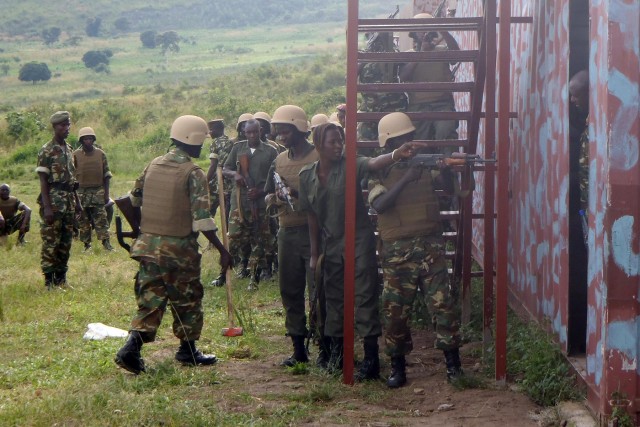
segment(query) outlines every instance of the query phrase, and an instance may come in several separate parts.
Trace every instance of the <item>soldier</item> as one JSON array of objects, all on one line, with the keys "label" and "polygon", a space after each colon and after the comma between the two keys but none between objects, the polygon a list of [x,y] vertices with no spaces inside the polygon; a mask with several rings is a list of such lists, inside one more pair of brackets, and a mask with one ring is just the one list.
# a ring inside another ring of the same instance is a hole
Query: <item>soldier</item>
[{"label": "soldier", "polygon": [[41,266],[45,280],[45,285],[49,288],[53,285],[60,286],[65,284],[73,232],[73,220],[75,213],[79,214],[83,211],[75,191],[77,184],[72,157],[72,150],[66,141],[71,123],[69,111],[58,111],[49,118],[53,129],[53,138],[39,150],[36,171],[39,177],[40,191],[37,201],[40,207],[42,247],[41,254]]},{"label": "soldier", "polygon": [[26,243],[24,239],[26,234],[30,229],[30,225],[31,209],[25,204],[15,197],[11,195],[11,190],[9,185],[5,183],[0,186],[0,236],[7,236],[17,231],[19,231],[17,241],[18,245],[23,245]]},{"label": "soldier", "polygon": [[[285,326],[293,344],[294,354],[282,362],[282,366],[294,366],[297,362],[306,363],[308,359],[304,338],[308,336],[306,313],[305,290],[309,289],[309,295],[316,295],[313,286],[313,272],[310,267],[309,229],[307,223],[307,214],[297,208],[300,169],[304,166],[315,162],[318,158],[317,152],[308,141],[307,116],[300,107],[292,105],[283,105],[275,111],[272,121],[278,141],[287,147],[287,151],[278,155],[271,167],[265,189],[269,201],[277,206],[280,227],[278,235],[278,253],[280,269],[279,280],[280,293],[285,313]],[[278,173],[286,184],[290,194],[293,208],[282,198],[282,194],[276,187],[273,176],[274,171]],[[322,345],[317,364],[325,367],[328,360],[328,346]]]},{"label": "soldier", "polygon": [[[216,171],[219,165],[221,168],[228,156],[231,150],[233,143],[224,132],[225,127],[222,119],[215,119],[208,122],[209,134],[213,140],[210,147],[210,165],[207,174],[207,178],[209,185],[211,204],[211,216],[214,217],[219,206],[218,185]],[[227,179],[223,179],[223,184],[226,212],[221,213],[221,219],[224,215],[224,220],[228,222],[230,207],[230,198],[233,182]],[[223,271],[219,276],[210,283],[214,286],[224,286],[226,277]]]},{"label": "soldier", "polygon": [[270,167],[277,154],[274,148],[260,140],[260,126],[258,120],[252,119],[247,121],[244,131],[248,140],[239,142],[233,146],[231,152],[224,165],[223,172],[225,177],[234,180],[235,185],[232,190],[228,233],[230,240],[230,249],[232,254],[237,257],[244,257],[244,247],[250,246],[250,254],[247,267],[250,278],[249,290],[257,290],[260,279],[261,270],[266,267],[265,250],[268,240],[272,238],[266,216],[266,207],[264,199],[264,188]]},{"label": "soldier", "polygon": [[346,104],[342,103],[343,104],[339,104],[336,108],[336,113],[337,119],[340,124],[344,129],[345,127],[346,113]]},{"label": "soldier", "polygon": [[[250,276],[248,265],[251,248],[252,247],[249,246],[241,248],[241,253],[232,255],[237,256],[241,259],[241,264],[238,271],[237,278],[246,278]],[[247,139],[244,130],[247,121],[253,119],[253,115],[250,113],[244,113],[239,116],[236,127],[237,137],[231,140],[233,144]],[[224,166],[224,163],[220,163]],[[225,177],[225,183],[227,180]],[[234,183],[232,187],[236,185]],[[228,209],[230,210],[230,204]]]},{"label": "soldier", "polygon": [[[415,62],[405,64],[400,68],[399,77],[401,82],[452,82],[454,78],[448,62]],[[452,92],[414,92],[409,94],[409,100],[408,111],[413,112],[442,111],[456,111]],[[414,123],[416,130],[416,140],[435,140],[458,139],[458,122],[454,120],[442,120],[436,121],[422,120]],[[457,42],[449,32],[411,32],[409,35],[414,41],[416,51],[435,51],[460,50]],[[433,18],[429,13],[421,13],[414,16],[414,18]],[[442,150],[442,154],[450,154],[454,151],[453,147],[446,147]]]},{"label": "soldier", "polygon": [[[261,275],[261,280],[271,280],[274,273],[278,271],[278,260],[276,250],[276,237],[278,230],[278,220],[274,217],[268,216],[269,226],[272,237],[265,248],[266,268],[263,269]],[[256,112],[253,116],[260,124],[260,138],[262,142],[271,145],[279,153],[285,152],[286,148],[276,141],[271,140],[271,126],[272,120],[268,113],[264,112]]]},{"label": "soldier", "polygon": [[586,120],[580,138],[579,173],[578,171],[580,192],[580,209],[585,217],[588,210],[589,176],[589,140],[588,127],[589,119],[588,115],[589,111],[589,77],[587,69],[576,72],[569,82],[570,101],[577,107],[580,112],[587,114]]},{"label": "soldier", "polygon": [[110,241],[108,228],[109,224],[105,207],[110,202],[109,189],[110,180],[112,175],[109,169],[106,154],[100,149],[95,147],[96,136],[94,130],[89,127],[80,128],[78,137],[82,147],[73,152],[73,162],[76,169],[76,175],[79,186],[78,193],[83,209],[79,222],[79,236],[84,245],[85,251],[91,250],[91,234],[92,224],[94,224],[97,236],[102,243],[104,250],[113,251]]},{"label": "soldier", "polygon": [[[407,97],[406,93],[363,93],[359,110],[365,112],[380,112],[405,111],[407,107]],[[379,83],[393,83],[398,81],[398,65],[393,63],[385,63],[374,62],[360,64],[358,76],[359,82],[364,84]],[[396,50],[393,40],[393,33],[387,32],[377,32],[369,35],[366,51],[371,52],[395,52]],[[358,124],[358,140],[378,141],[377,122],[363,122]]]},{"label": "soldier", "polygon": [[192,158],[198,158],[208,132],[207,123],[200,117],[186,115],[178,118],[173,122],[170,133],[173,147],[168,153],[153,160],[136,181],[129,196],[134,207],[144,206],[141,215],[140,235],[131,248],[131,257],[141,263],[136,278],[135,292],[138,310],[131,323],[130,334],[126,343],[117,353],[114,361],[122,368],[137,375],[146,370],[140,351],[143,343],[153,342],[168,304],[173,315],[173,333],[180,341],[180,346],[175,356],[176,361],[189,365],[210,365],[216,363],[216,356],[206,355],[196,348],[195,341],[199,339],[203,325],[203,312],[202,308],[203,288],[200,278],[201,255],[198,250],[198,232],[202,233],[220,252],[220,264],[224,270],[231,264],[231,257],[216,235],[216,225],[210,213],[208,187],[204,171],[192,162]]},{"label": "soldier", "polygon": [[237,137],[231,141],[235,143],[246,140],[246,136],[244,132],[245,126],[247,121],[253,119],[253,115],[250,113],[244,113],[239,116],[236,127]]},{"label": "soldier", "polygon": [[[310,267],[315,270],[322,249],[324,255],[323,280],[326,302],[326,315],[324,335],[331,339],[331,352],[328,368],[333,371],[342,369],[344,290],[344,213],[345,183],[344,133],[341,127],[330,122],[315,128],[313,134],[314,145],[320,160],[300,170],[299,206],[301,211],[307,211],[310,236]],[[378,337],[382,334],[378,313],[378,297],[377,268],[373,227],[361,197],[356,197],[355,250],[355,328],[364,341],[364,359],[355,377],[357,381],[379,378]],[[361,193],[360,183],[369,173],[382,169],[396,161],[413,156],[413,145],[406,144],[391,153],[374,158],[360,157],[356,158],[356,195]]]},{"label": "soldier", "polygon": [[[379,175],[379,182],[369,190],[369,202],[378,214],[378,229],[382,244],[382,260],[384,279],[384,287],[382,299],[386,352],[391,358],[392,371],[386,385],[391,388],[401,387],[406,383],[405,356],[410,353],[413,347],[409,325],[413,306],[416,298],[423,298],[434,320],[437,336],[435,346],[444,352],[448,379],[452,380],[463,374],[459,355],[460,339],[459,330],[460,322],[456,299],[449,280],[438,200],[433,187],[431,171],[418,166],[410,166],[405,162],[398,162],[385,168]],[[416,130],[406,113],[396,112],[384,116],[379,123],[380,146],[388,152],[393,152],[406,143],[413,141]]]}]

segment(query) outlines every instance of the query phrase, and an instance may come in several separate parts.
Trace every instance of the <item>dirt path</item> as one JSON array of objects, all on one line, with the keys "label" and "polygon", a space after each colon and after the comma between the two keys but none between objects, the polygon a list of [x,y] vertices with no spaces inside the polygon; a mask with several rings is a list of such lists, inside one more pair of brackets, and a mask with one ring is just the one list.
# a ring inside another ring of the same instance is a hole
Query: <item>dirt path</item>
[{"label": "dirt path", "polygon": [[[273,357],[266,360],[246,360],[234,359],[222,362],[218,367],[223,385],[217,393],[220,410],[256,413],[256,418],[266,420],[283,410],[295,410],[296,403],[313,407],[313,416],[309,416],[296,425],[317,426],[348,425],[359,426],[505,426],[538,426],[533,418],[541,409],[522,394],[511,390],[492,387],[493,383],[488,380],[486,389],[470,389],[459,391],[447,383],[442,353],[432,348],[433,334],[429,331],[419,331],[414,342],[415,350],[408,358],[408,385],[396,390],[389,390],[383,380],[349,387],[341,384],[339,379],[332,378],[313,367],[307,375],[296,375],[277,365],[283,356]],[[463,368],[471,373],[477,362],[463,349]],[[382,375],[386,378],[389,371],[389,360],[383,359]],[[242,400],[224,398],[239,394],[245,396]],[[273,340],[283,340],[281,336]]]}]

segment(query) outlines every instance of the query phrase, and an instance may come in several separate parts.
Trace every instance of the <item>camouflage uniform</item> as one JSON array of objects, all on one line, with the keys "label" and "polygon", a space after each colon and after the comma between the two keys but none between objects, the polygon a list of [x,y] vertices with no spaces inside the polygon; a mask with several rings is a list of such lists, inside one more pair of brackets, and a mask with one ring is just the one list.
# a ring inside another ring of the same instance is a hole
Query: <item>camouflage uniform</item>
[{"label": "camouflage uniform", "polygon": [[[200,264],[201,258],[197,241],[198,231],[216,230],[215,223],[210,213],[208,187],[205,173],[199,167],[189,173],[188,186],[193,232],[185,237],[177,237],[142,233],[131,248],[131,257],[139,261],[140,265],[134,290],[138,307],[137,313],[131,322],[131,331],[139,331],[144,342],[152,342],[169,303],[174,318],[173,332],[176,337],[184,341],[198,340],[203,326],[203,313],[202,309],[203,287],[200,281]],[[141,206],[147,168],[136,181],[130,195],[133,206]],[[164,160],[179,163],[191,162],[191,158],[183,151],[176,147],[163,156]]]},{"label": "camouflage uniform", "polygon": [[[19,210],[19,206],[23,203],[20,200],[13,196],[9,196],[9,199],[5,202],[0,200],[0,218],[3,218],[5,222],[4,227],[0,231],[0,236],[9,235],[19,230],[20,230],[26,214],[24,210]],[[25,233],[29,231],[30,227],[30,223],[27,223],[25,229]],[[6,202],[7,210],[2,208]],[[11,216],[9,211],[12,211]]]},{"label": "camouflage uniform", "polygon": [[[413,346],[409,324],[416,297],[423,299],[432,316],[436,331],[436,347],[444,351],[460,348],[459,329],[460,325],[457,298],[449,280],[446,260],[444,256],[445,244],[443,238],[437,198],[433,189],[431,172],[424,170],[420,178],[405,185],[395,202],[394,206],[378,214],[378,227],[382,241],[382,262],[384,278],[384,288],[382,297],[386,352],[391,357],[408,355],[412,350]],[[370,189],[369,198],[371,203],[394,186],[407,170],[407,163],[401,162],[388,167],[379,177],[379,182]]]},{"label": "camouflage uniform", "polygon": [[[222,167],[226,161],[234,143],[227,135],[223,135],[216,138],[211,142],[209,159],[218,159],[218,167]],[[209,188],[211,203],[211,215],[214,217],[220,204],[218,192],[218,184],[216,175],[209,183]],[[231,191],[234,185],[233,181],[223,177],[223,179],[226,209],[230,210],[230,197]]]},{"label": "camouflage uniform", "polygon": [[[105,189],[104,185],[96,187],[83,187],[81,182],[79,182],[80,186],[77,191],[78,196],[83,209],[78,226],[80,240],[87,245],[91,243],[91,237],[92,223],[95,228],[98,240],[103,241],[109,239],[109,223],[105,206]],[[104,179],[112,176],[110,171],[105,153],[94,145],[94,149],[91,154],[87,154],[80,148],[73,152],[74,167],[78,168],[84,157],[88,155],[97,155],[102,157],[102,170]],[[80,181],[83,178],[79,177]]]},{"label": "camouflage uniform", "polygon": [[[316,216],[323,235],[322,249],[324,253],[323,283],[326,301],[326,317],[324,333],[326,337],[343,337],[344,299],[344,228],[345,224],[344,213],[346,161],[343,157],[339,164],[334,167],[330,174],[326,188],[321,186],[317,176],[317,162],[302,169],[300,173],[300,192],[299,196],[300,210],[313,212]],[[355,330],[362,337],[376,337],[382,334],[378,311],[378,298],[377,265],[375,255],[375,238],[372,225],[361,197],[356,197],[355,264]],[[360,183],[368,174],[367,166],[369,157],[358,157],[356,161],[357,176],[356,183],[356,194],[361,194]]]},{"label": "camouflage uniform", "polygon": [[[252,220],[251,203],[247,195],[247,188],[240,188],[234,184],[232,188],[231,201],[231,209],[228,228],[230,251],[233,256],[237,258],[242,257],[243,250],[248,244],[251,248],[248,266],[250,272],[255,273],[257,268],[266,268],[265,253],[272,248],[273,240],[269,227],[264,198],[258,198],[255,202],[257,206],[258,216],[257,221]],[[269,145],[261,142],[252,154],[247,141],[241,141],[234,145],[224,165],[225,170],[239,171],[239,163],[238,156],[244,154],[250,154],[250,164],[248,174],[252,178],[255,188],[264,189],[270,167],[277,154],[276,150]],[[238,199],[240,199],[241,206],[238,206]]]},{"label": "camouflage uniform", "polygon": [[49,186],[49,195],[54,218],[53,225],[48,225],[44,218],[44,209],[40,195],[37,201],[40,207],[42,247],[41,254],[41,266],[43,273],[66,273],[72,241],[73,229],[73,223],[75,212],[75,197],[72,191],[76,184],[75,175],[75,168],[72,161],[72,149],[66,142],[63,148],[53,140],[43,146],[40,150],[38,156],[36,173],[46,173]]}]

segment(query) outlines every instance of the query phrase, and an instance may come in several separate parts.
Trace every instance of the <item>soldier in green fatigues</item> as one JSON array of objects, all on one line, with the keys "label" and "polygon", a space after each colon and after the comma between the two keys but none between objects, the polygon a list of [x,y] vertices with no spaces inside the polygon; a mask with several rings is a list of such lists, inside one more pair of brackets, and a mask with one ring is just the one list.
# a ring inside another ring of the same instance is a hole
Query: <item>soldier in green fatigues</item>
[{"label": "soldier in green fatigues", "polygon": [[109,223],[105,207],[110,202],[109,187],[111,176],[106,155],[101,149],[95,147],[96,135],[92,128],[84,127],[79,130],[79,139],[81,147],[73,152],[73,160],[79,185],[77,192],[83,209],[79,222],[79,236],[86,250],[91,249],[91,232],[93,223],[98,238],[102,243],[105,250],[113,251],[109,237]]},{"label": "soldier in green fatigues", "polygon": [[[418,166],[411,167],[405,162],[399,162],[389,166],[379,173],[378,182],[369,190],[369,202],[378,214],[378,229],[382,244],[382,262],[384,278],[384,288],[382,297],[386,352],[391,358],[392,371],[387,383],[390,388],[398,388],[406,383],[405,356],[412,351],[413,345],[409,326],[412,308],[416,298],[423,298],[429,310],[433,315],[437,336],[435,346],[444,352],[448,380],[462,375],[459,353],[460,341],[459,331],[460,323],[457,301],[450,284],[446,260],[444,256],[445,244],[443,239],[438,200],[434,190],[431,171]],[[413,141],[415,128],[406,114],[398,112],[384,116],[379,123],[380,146],[391,152],[405,143]]]},{"label": "soldier in green fatigues", "polygon": [[23,245],[25,242],[24,238],[30,227],[31,209],[25,204],[15,197],[11,195],[11,189],[7,183],[0,185],[0,237],[9,235],[17,231],[19,232],[17,241],[19,245]]},{"label": "soldier in green fatigues", "polygon": [[198,116],[185,115],[176,119],[171,128],[170,137],[174,146],[168,153],[153,160],[136,181],[129,197],[134,207],[144,206],[141,215],[140,235],[131,248],[131,257],[140,263],[134,290],[138,308],[137,313],[132,321],[128,341],[117,353],[115,361],[122,368],[135,374],[145,371],[145,366],[140,351],[143,343],[153,342],[168,305],[173,315],[173,333],[181,342],[175,357],[181,363],[191,365],[210,365],[216,362],[216,356],[204,354],[196,348],[195,341],[199,339],[203,325],[203,312],[202,308],[203,288],[200,278],[201,255],[198,250],[198,233],[202,233],[220,252],[220,264],[224,270],[231,264],[231,257],[216,235],[217,227],[210,213],[208,186],[204,171],[192,162],[192,158],[199,157],[203,143],[208,133],[207,123]]},{"label": "soldier in green fatigues", "polygon": [[[282,303],[285,310],[285,327],[292,340],[294,350],[293,355],[282,362],[282,366],[293,366],[297,363],[309,361],[304,342],[309,333],[307,326],[305,291],[309,290],[310,300],[316,294],[313,285],[313,272],[310,267],[310,253],[309,232],[306,213],[300,211],[297,207],[299,184],[299,173],[301,168],[316,161],[318,157],[317,152],[307,140],[308,132],[307,116],[300,107],[292,105],[283,105],[275,111],[272,121],[278,141],[288,149],[277,156],[271,167],[265,189],[269,199],[277,208],[280,229],[277,236],[279,264],[279,284]],[[274,182],[274,171],[280,175],[290,194],[293,208],[286,201]],[[325,366],[328,361],[327,346],[321,345],[318,361],[318,366]]]},{"label": "soldier in green fatigues", "polygon": [[[234,144],[224,132],[225,126],[222,119],[215,119],[208,122],[209,134],[213,140],[210,147],[210,155],[209,153],[210,165],[207,174],[207,180],[209,184],[210,197],[211,201],[211,214],[214,218],[220,204],[219,196],[218,192],[219,186],[216,169],[223,166]],[[223,178],[224,199],[226,212],[220,214],[228,224],[230,208],[230,198],[233,181]],[[221,272],[219,276],[210,283],[214,286],[224,286],[226,279],[224,272]]]},{"label": "soldier in green fatigues", "polygon": [[67,111],[58,111],[49,118],[54,132],[52,140],[43,146],[39,151],[36,170],[40,183],[40,194],[37,201],[40,207],[42,247],[41,256],[41,266],[45,279],[45,286],[49,287],[53,285],[59,286],[65,284],[73,232],[73,221],[75,213],[81,213],[82,208],[75,192],[77,184],[75,177],[75,168],[72,161],[72,149],[66,142],[71,124],[70,115]]},{"label": "soldier in green fatigues", "polygon": [[[586,221],[586,217],[588,209],[589,177],[589,135],[588,131],[589,117],[587,114],[585,125],[580,137],[579,172],[578,170],[580,193],[580,209]],[[570,100],[579,110],[588,114],[589,110],[589,76],[587,70],[581,70],[570,79],[569,84]]]},{"label": "soldier in green fatigues", "polygon": [[251,249],[247,265],[251,279],[248,290],[256,290],[260,281],[261,270],[266,266],[265,253],[265,248],[271,236],[267,219],[264,188],[270,167],[277,154],[274,148],[260,141],[260,126],[258,120],[252,119],[246,122],[244,130],[247,140],[235,143],[223,169],[223,175],[227,178],[234,180],[235,184],[232,190],[228,233],[230,240],[230,251],[235,257],[242,258],[244,254],[244,248],[249,245]]},{"label": "soldier in green fatigues", "polygon": [[[307,212],[310,237],[310,266],[315,269],[320,253],[324,253],[323,282],[326,301],[326,315],[324,335],[331,338],[330,370],[342,369],[344,293],[344,235],[345,219],[344,212],[346,160],[343,156],[344,133],[341,127],[333,123],[326,123],[315,128],[313,134],[314,145],[320,160],[300,170],[299,209]],[[356,197],[355,264],[355,329],[364,341],[364,359],[355,379],[360,381],[379,377],[378,337],[382,334],[378,311],[378,300],[377,265],[375,257],[375,239],[371,222],[361,197]],[[381,170],[395,161],[413,156],[413,145],[407,143],[392,153],[373,158],[361,157],[356,158],[356,195],[361,193],[360,182],[368,177],[368,173]]]}]

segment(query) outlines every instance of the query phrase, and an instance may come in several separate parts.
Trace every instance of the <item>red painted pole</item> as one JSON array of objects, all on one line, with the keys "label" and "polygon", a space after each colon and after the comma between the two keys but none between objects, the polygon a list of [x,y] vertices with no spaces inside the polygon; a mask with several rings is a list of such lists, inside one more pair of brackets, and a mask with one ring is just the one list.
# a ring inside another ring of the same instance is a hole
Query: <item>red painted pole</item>
[{"label": "red painted pole", "polygon": [[345,198],[345,231],[344,240],[345,244],[344,259],[344,332],[343,383],[353,385],[354,331],[354,303],[355,269],[355,215],[356,209],[355,198],[363,195],[356,195],[356,169],[355,165],[357,137],[356,131],[357,95],[358,18],[358,0],[348,0],[347,51],[347,104],[345,138],[346,169]]},{"label": "red painted pole", "polygon": [[506,379],[506,351],[508,280],[507,273],[508,255],[509,199],[509,162],[510,143],[509,139],[510,109],[510,39],[511,17],[511,0],[500,0],[499,25],[499,87],[498,110],[498,179],[497,192],[498,196],[497,217],[497,260],[496,311],[496,358],[495,363],[496,381],[505,383]]}]

